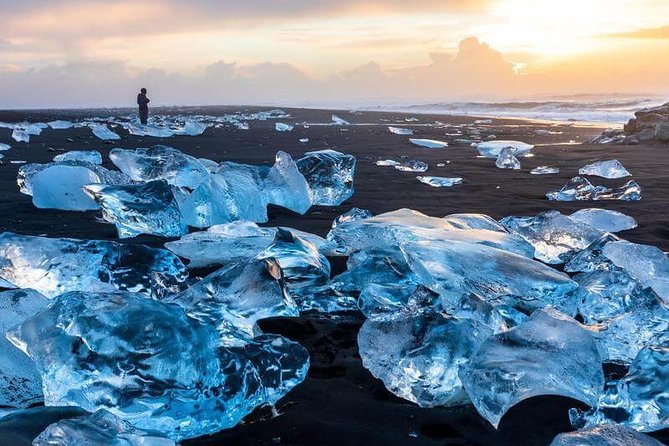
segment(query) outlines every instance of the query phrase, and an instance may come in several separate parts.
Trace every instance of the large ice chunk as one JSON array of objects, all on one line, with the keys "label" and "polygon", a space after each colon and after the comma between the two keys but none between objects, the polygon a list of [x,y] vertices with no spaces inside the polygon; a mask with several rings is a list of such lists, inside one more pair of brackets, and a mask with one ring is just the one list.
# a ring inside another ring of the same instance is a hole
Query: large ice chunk
[{"label": "large ice chunk", "polygon": [[618,232],[635,228],[637,227],[637,223],[634,218],[617,211],[594,208],[582,209],[570,215],[571,219],[584,223],[606,232]]},{"label": "large ice chunk", "polygon": [[187,231],[187,227],[171,188],[166,181],[162,180],[138,185],[118,186],[98,185],[100,184],[84,186],[84,190],[102,209],[105,220],[115,224],[120,238],[133,237],[140,234],[149,234],[167,237],[174,237],[184,235]]},{"label": "large ice chunk", "polygon": [[337,206],[351,197],[354,192],[353,185],[356,162],[355,157],[332,150],[320,150],[322,151],[307,152],[304,157],[296,162],[299,172],[304,176],[310,188],[313,205]]},{"label": "large ice chunk", "polygon": [[83,187],[90,184],[101,183],[101,179],[96,173],[82,166],[54,165],[42,170],[33,177],[31,184],[32,188],[33,204],[38,208],[77,211],[97,210],[99,207],[92,198],[84,192]]},{"label": "large ice chunk", "polygon": [[91,412],[104,409],[142,429],[157,430],[177,440],[210,434],[235,425],[258,405],[275,402],[305,377],[308,366],[308,355],[302,347],[279,336],[263,335],[240,346],[227,348],[219,345],[219,335],[214,329],[188,317],[180,307],[130,293],[67,293],[58,297],[51,306],[26,321],[8,334],[8,339],[34,359],[42,378],[46,405],[75,405]]},{"label": "large ice chunk", "polygon": [[627,177],[631,175],[618,160],[609,160],[605,161],[601,161],[590,164],[579,169],[579,175],[586,175],[597,176],[609,179],[617,179]]},{"label": "large ice chunk", "polygon": [[552,309],[535,311],[529,319],[514,329],[494,335],[483,342],[467,366],[459,374],[472,402],[480,414],[497,428],[504,414],[513,406],[526,399],[541,395],[555,395],[573,398],[592,406],[596,404],[604,385],[604,375],[596,345],[590,334],[572,319]]},{"label": "large ice chunk", "polygon": [[209,176],[208,170],[195,158],[171,147],[161,145],[157,145],[150,148],[141,148],[134,150],[127,150],[116,148],[111,151],[109,156],[113,163],[123,172],[134,180],[146,182],[158,180],[165,180],[171,185],[194,189]]},{"label": "large ice chunk", "polygon": [[535,258],[549,264],[560,264],[570,259],[573,255],[582,250],[601,237],[603,233],[589,225],[573,220],[557,211],[547,211],[532,217],[525,217],[511,216],[503,218],[500,223],[511,232],[523,238],[535,248]]},{"label": "large ice chunk", "polygon": [[163,294],[179,291],[188,276],[188,271],[179,258],[167,250],[151,248],[143,245],[123,244],[106,241],[97,241],[26,236],[5,232],[0,235],[0,279],[18,288],[32,288],[50,298],[69,291],[96,292],[127,290],[157,297]]},{"label": "large ice chunk", "polygon": [[413,135],[413,130],[409,128],[404,128],[389,126],[388,129],[391,133],[399,135]]},{"label": "large ice chunk", "polygon": [[422,139],[410,138],[410,142],[415,145],[427,148],[434,149],[444,148],[448,146],[448,143],[443,141],[427,139]]},{"label": "large ice chunk", "polygon": [[503,169],[519,170],[521,167],[520,161],[515,157],[513,153],[513,149],[509,147],[504,147],[500,152],[496,160],[496,167]]},{"label": "large ice chunk", "polygon": [[663,446],[663,444],[651,437],[622,426],[616,425],[603,425],[584,430],[560,434],[557,436],[549,446]]},{"label": "large ice chunk", "polygon": [[19,407],[24,408],[41,401],[43,397],[41,385],[41,379],[33,362],[5,339],[4,333],[47,307],[49,301],[43,295],[31,289],[0,292],[0,406]]},{"label": "large ice chunk", "polygon": [[63,120],[54,120],[56,121],[51,121],[46,124],[53,129],[68,129],[73,127],[75,125],[72,122]]},{"label": "large ice chunk", "polygon": [[102,155],[97,151],[82,151],[76,150],[74,151],[69,151],[55,156],[53,160],[56,162],[67,161],[77,161],[86,162],[98,165],[102,164]]},{"label": "large ice chunk", "polygon": [[112,185],[119,185],[132,184],[133,182],[130,178],[121,172],[107,169],[101,166],[86,161],[76,160],[69,160],[65,161],[61,161],[44,164],[26,164],[20,167],[17,178],[17,183],[22,194],[33,195],[33,183],[36,176],[46,169],[57,166],[62,167],[76,167],[88,169],[100,180],[96,182]]},{"label": "large ice chunk", "polygon": [[96,137],[102,140],[119,140],[122,138],[118,134],[108,128],[107,124],[99,124],[90,123],[89,126]]},{"label": "large ice chunk", "polygon": [[158,432],[138,429],[109,412],[105,410],[100,410],[92,415],[70,419],[65,419],[50,425],[32,442],[33,446],[176,446],[175,442],[162,434]]},{"label": "large ice chunk", "polygon": [[276,155],[276,160],[274,165],[270,170],[265,181],[266,193],[268,198],[268,202],[291,210],[300,214],[304,214],[308,211],[312,204],[311,192],[308,183],[289,154],[280,150]]},{"label": "large ice chunk", "polygon": [[604,256],[603,251],[604,246],[612,241],[618,241],[622,239],[611,233],[606,233],[603,236],[575,255],[565,264],[564,270],[568,272],[590,272],[598,270],[610,270],[612,266],[612,262],[608,258]]},{"label": "large ice chunk", "polygon": [[486,158],[498,158],[503,149],[508,148],[513,156],[521,156],[532,150],[534,146],[520,141],[500,140],[488,141],[476,144],[476,147],[479,153]]},{"label": "large ice chunk", "polygon": [[444,316],[436,312],[386,321],[367,320],[359,331],[358,343],[363,365],[376,377],[382,380],[389,391],[398,396],[424,407],[451,406],[466,403],[468,399],[462,384],[459,372],[468,362],[482,341],[492,334],[492,330],[474,320],[460,320]]},{"label": "large ice chunk", "polygon": [[634,181],[630,181],[619,188],[610,189],[604,186],[595,186],[583,177],[574,177],[559,191],[550,192],[546,194],[548,199],[554,201],[592,201],[609,200],[632,201],[637,201],[641,199],[641,187]]}]

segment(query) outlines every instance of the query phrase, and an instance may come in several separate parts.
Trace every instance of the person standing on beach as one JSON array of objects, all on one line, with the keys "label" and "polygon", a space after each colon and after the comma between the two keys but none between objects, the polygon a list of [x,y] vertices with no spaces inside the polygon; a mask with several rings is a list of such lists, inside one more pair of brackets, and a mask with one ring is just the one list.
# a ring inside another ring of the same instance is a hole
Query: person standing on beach
[{"label": "person standing on beach", "polygon": [[139,109],[139,114],[140,122],[144,125],[146,125],[148,121],[148,104],[151,100],[146,96],[147,92],[146,88],[141,88],[140,92],[137,96],[137,102]]}]

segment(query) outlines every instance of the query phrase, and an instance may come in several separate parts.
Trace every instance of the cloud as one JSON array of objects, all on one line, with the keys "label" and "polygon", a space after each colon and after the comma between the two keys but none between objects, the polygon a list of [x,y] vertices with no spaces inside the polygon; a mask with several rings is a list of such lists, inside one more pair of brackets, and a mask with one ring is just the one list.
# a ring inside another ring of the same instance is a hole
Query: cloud
[{"label": "cloud", "polygon": [[622,33],[609,34],[604,37],[624,38],[631,39],[669,39],[669,26],[663,26],[665,27],[656,28],[642,29],[634,31]]}]

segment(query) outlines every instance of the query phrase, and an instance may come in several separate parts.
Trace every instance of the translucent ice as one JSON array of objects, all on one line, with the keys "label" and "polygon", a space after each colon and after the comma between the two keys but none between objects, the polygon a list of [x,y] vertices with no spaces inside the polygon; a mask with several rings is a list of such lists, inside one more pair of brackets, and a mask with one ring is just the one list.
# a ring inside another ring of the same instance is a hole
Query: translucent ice
[{"label": "translucent ice", "polygon": [[115,224],[120,238],[134,237],[140,234],[148,234],[169,237],[177,237],[187,233],[187,226],[181,213],[171,189],[166,181],[161,180],[138,185],[119,186],[97,185],[89,185],[84,187],[84,191],[102,208],[104,219]]},{"label": "translucent ice", "polygon": [[504,147],[500,152],[496,160],[496,167],[503,169],[519,170],[521,167],[520,161],[514,156],[512,148]]},{"label": "translucent ice", "polygon": [[467,363],[482,341],[493,333],[489,328],[473,320],[459,320],[447,317],[435,312],[388,321],[367,320],[363,325],[358,336],[358,343],[363,365],[376,377],[382,380],[387,389],[399,397],[416,403],[422,407],[450,406],[466,403],[468,399],[458,373]]},{"label": "translucent ice", "polygon": [[409,128],[405,128],[395,127],[390,126],[388,129],[391,133],[399,135],[413,135],[413,130]]},{"label": "translucent ice", "polygon": [[56,209],[78,211],[96,210],[100,207],[82,190],[83,186],[102,182],[101,178],[94,172],[83,166],[53,165],[37,173],[32,179],[32,189],[33,203],[37,208],[48,209]]},{"label": "translucent ice", "polygon": [[612,425],[595,426],[589,429],[566,433],[558,435],[549,446],[663,446],[663,444],[651,437],[622,426]]},{"label": "translucent ice", "polygon": [[26,131],[25,129],[19,128],[15,128],[12,132],[12,137],[15,141],[20,142],[28,143],[30,140],[30,136]]},{"label": "translucent ice", "polygon": [[147,431],[135,428],[130,423],[126,422],[105,410],[100,410],[92,415],[69,419],[65,419],[50,425],[32,442],[33,446],[175,446],[176,443],[159,432]]},{"label": "translucent ice", "polygon": [[92,122],[89,126],[96,137],[102,140],[119,140],[122,138],[118,134],[108,128],[107,124],[93,124]]},{"label": "translucent ice", "polygon": [[595,343],[590,334],[572,319],[552,309],[535,311],[529,319],[514,329],[494,335],[483,342],[467,366],[459,373],[465,388],[473,404],[481,415],[497,428],[504,414],[513,406],[526,399],[541,395],[555,395],[574,398],[594,407],[604,385],[604,375]]},{"label": "translucent ice", "polygon": [[10,149],[11,147],[11,145],[3,143],[0,143],[0,151],[6,151]]},{"label": "translucent ice", "polygon": [[410,160],[399,164],[394,165],[395,169],[405,172],[426,172],[429,168],[428,164],[422,161],[418,160]]},{"label": "translucent ice", "polygon": [[69,121],[60,120],[56,120],[47,123],[50,128],[55,129],[68,129],[73,127],[74,125],[73,123]]},{"label": "translucent ice", "polygon": [[111,151],[109,156],[113,163],[123,172],[134,180],[146,182],[158,180],[164,180],[174,186],[194,189],[209,176],[209,171],[195,158],[171,147],[161,145],[157,145],[150,148],[141,148],[134,150],[127,150],[116,148]]},{"label": "translucent ice", "polygon": [[41,401],[43,397],[40,377],[32,361],[5,339],[4,333],[40,311],[47,307],[49,301],[42,294],[30,289],[0,292],[0,406],[19,407],[24,408]]},{"label": "translucent ice", "polygon": [[311,191],[307,182],[290,155],[280,150],[276,155],[276,160],[274,165],[269,171],[265,180],[266,193],[268,198],[269,203],[284,207],[298,213],[303,214],[307,212],[312,204]]},{"label": "translucent ice", "polygon": [[610,179],[615,179],[627,177],[631,175],[618,160],[609,160],[605,161],[601,161],[587,165],[579,169],[579,175],[586,175],[597,176]]},{"label": "translucent ice", "polygon": [[564,270],[568,272],[590,272],[598,270],[610,270],[612,263],[603,253],[603,249],[605,245],[612,241],[617,241],[621,239],[610,232],[603,235],[603,236],[575,255],[565,264]]},{"label": "translucent ice", "polygon": [[637,201],[641,199],[641,187],[634,181],[630,181],[619,188],[612,189],[604,186],[595,186],[583,177],[573,177],[560,191],[550,192],[546,194],[547,198],[554,201],[590,201],[609,200],[632,201]]},{"label": "translucent ice", "polygon": [[75,405],[92,412],[104,409],[142,429],[156,430],[178,440],[210,434],[235,425],[258,405],[275,402],[305,377],[308,366],[308,356],[302,347],[279,336],[263,335],[238,346],[226,348],[219,345],[219,335],[214,329],[186,316],[180,307],[131,293],[118,292],[114,293],[67,293],[58,297],[50,307],[27,320],[8,334],[8,339],[33,359],[42,377],[46,406]]},{"label": "translucent ice", "polygon": [[590,225],[602,231],[613,233],[636,228],[637,224],[634,218],[617,211],[594,208],[582,209],[570,215],[571,219]]},{"label": "translucent ice", "polygon": [[573,409],[570,413],[574,427],[591,427],[601,424],[619,424],[640,431],[651,432],[667,428],[669,424],[669,402],[666,397],[666,390],[669,385],[669,376],[666,371],[669,360],[669,349],[666,345],[649,347],[641,350],[629,369],[628,373],[620,380],[607,383],[606,389],[601,395],[597,404],[591,404],[594,408],[588,411],[583,412]]},{"label": "translucent ice", "polygon": [[547,211],[532,217],[522,217],[512,216],[503,218],[500,222],[509,231],[522,237],[535,248],[535,258],[549,264],[560,264],[569,260],[571,256],[582,250],[601,237],[603,233],[589,225],[573,220],[557,211]]},{"label": "translucent ice", "polygon": [[102,155],[97,151],[69,151],[55,156],[53,160],[57,162],[64,161],[80,161],[98,165],[102,164]]},{"label": "translucent ice", "polygon": [[275,130],[281,132],[291,131],[293,130],[293,126],[288,124],[278,122],[278,123],[275,124]]},{"label": "translucent ice", "polygon": [[540,166],[535,168],[530,171],[530,174],[537,175],[541,175],[556,174],[560,172],[560,169],[556,167],[544,166]]},{"label": "translucent ice", "polygon": [[411,138],[410,141],[412,144],[423,147],[434,149],[443,148],[448,146],[447,142],[435,140],[427,139],[419,139]]},{"label": "translucent ice", "polygon": [[503,149],[508,148],[510,149],[512,155],[517,156],[521,156],[532,150],[534,146],[523,142],[503,140],[498,140],[494,141],[488,141],[476,144],[479,154],[487,158],[498,158]]},{"label": "translucent ice", "polygon": [[66,166],[84,168],[89,170],[100,180],[96,182],[112,185],[121,185],[134,183],[131,179],[121,172],[107,169],[99,165],[93,164],[89,162],[77,160],[70,160],[68,161],[61,161],[44,164],[27,164],[19,168],[17,179],[17,183],[20,189],[21,193],[28,195],[33,195],[33,182],[35,177],[41,172],[51,167],[58,166]]},{"label": "translucent ice", "polygon": [[450,187],[457,184],[461,184],[464,180],[461,178],[449,178],[445,177],[425,176],[417,176],[416,178],[421,182],[429,185],[435,187]]},{"label": "translucent ice", "polygon": [[334,125],[350,125],[350,123],[337,115],[333,113],[331,118]]},{"label": "translucent ice", "polygon": [[168,251],[135,244],[122,244],[106,241],[96,241],[25,236],[7,232],[0,234],[0,279],[18,288],[32,288],[50,298],[69,291],[95,292],[125,290],[156,296],[167,293],[179,291],[188,274],[187,270],[177,256]]},{"label": "translucent ice", "polygon": [[392,167],[396,166],[401,163],[393,160],[379,160],[374,163],[378,166],[381,166],[385,167],[387,166]]},{"label": "translucent ice", "polygon": [[314,205],[337,206],[351,197],[354,192],[353,185],[356,161],[354,156],[331,150],[320,150],[322,151],[307,152],[304,157],[299,159],[296,163],[299,171],[304,177],[308,183]]}]

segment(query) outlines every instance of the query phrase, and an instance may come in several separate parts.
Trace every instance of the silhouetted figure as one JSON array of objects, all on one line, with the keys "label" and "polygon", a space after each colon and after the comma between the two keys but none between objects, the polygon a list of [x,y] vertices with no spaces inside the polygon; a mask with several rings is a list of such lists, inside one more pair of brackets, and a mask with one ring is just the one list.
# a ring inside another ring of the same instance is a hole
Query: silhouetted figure
[{"label": "silhouetted figure", "polygon": [[148,104],[150,100],[146,95],[147,91],[146,88],[141,88],[140,92],[137,97],[137,102],[139,109],[139,117],[142,124],[146,125],[148,121]]}]

